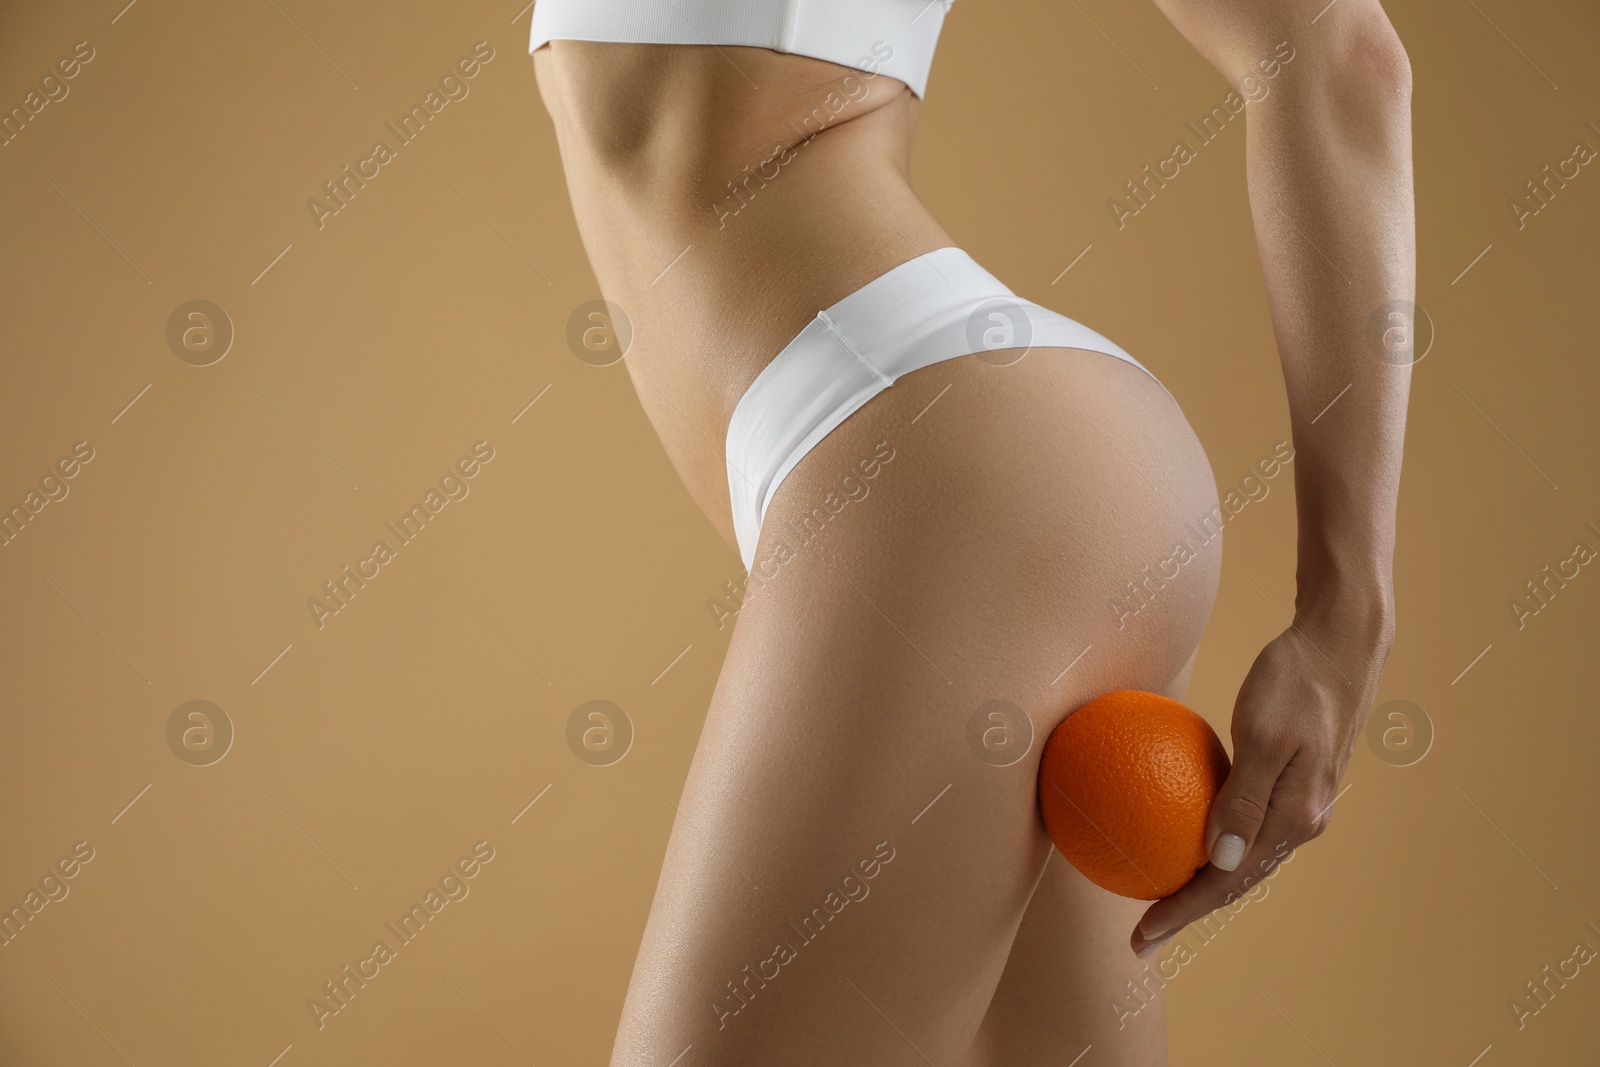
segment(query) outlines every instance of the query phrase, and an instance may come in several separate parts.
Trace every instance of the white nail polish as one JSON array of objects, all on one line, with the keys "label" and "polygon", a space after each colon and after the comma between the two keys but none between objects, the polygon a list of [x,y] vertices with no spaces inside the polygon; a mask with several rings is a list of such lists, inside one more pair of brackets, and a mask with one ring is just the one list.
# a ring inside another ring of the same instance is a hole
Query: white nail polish
[{"label": "white nail polish", "polygon": [[1237,869],[1245,854],[1246,843],[1243,837],[1237,834],[1229,832],[1219,835],[1213,845],[1211,861],[1213,865],[1222,870],[1231,872]]},{"label": "white nail polish", "polygon": [[1174,931],[1170,930],[1164,930],[1154,933],[1146,933],[1141,928],[1140,933],[1145,942],[1168,938]]}]

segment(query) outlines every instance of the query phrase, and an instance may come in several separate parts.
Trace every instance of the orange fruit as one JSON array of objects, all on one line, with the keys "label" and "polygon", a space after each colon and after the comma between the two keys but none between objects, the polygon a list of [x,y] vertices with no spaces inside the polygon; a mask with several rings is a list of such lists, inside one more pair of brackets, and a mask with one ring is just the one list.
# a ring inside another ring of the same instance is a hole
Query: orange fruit
[{"label": "orange fruit", "polygon": [[1042,754],[1039,789],[1042,816],[1054,844],[1079,872],[1097,885],[1121,896],[1144,900],[1162,899],[1181,889],[1208,860],[1204,845],[1209,809],[1230,770],[1229,758],[1215,733],[1202,716],[1175,700],[1148,692],[1123,690],[1102,695],[1069,716],[1052,731]]}]

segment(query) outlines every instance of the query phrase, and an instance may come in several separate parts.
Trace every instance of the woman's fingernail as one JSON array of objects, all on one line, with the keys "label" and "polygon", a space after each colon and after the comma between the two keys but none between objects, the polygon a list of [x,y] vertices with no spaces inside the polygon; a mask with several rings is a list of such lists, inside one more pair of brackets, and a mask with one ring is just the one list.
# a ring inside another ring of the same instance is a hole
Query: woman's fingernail
[{"label": "woman's fingernail", "polygon": [[1142,938],[1146,941],[1152,941],[1169,937],[1174,931],[1170,929],[1160,929],[1154,932],[1148,932],[1145,928],[1141,926],[1139,931]]},{"label": "woman's fingernail", "polygon": [[1231,872],[1237,869],[1245,854],[1246,843],[1243,837],[1235,833],[1227,832],[1219,835],[1213,845],[1211,861],[1214,866],[1222,870]]},{"label": "woman's fingernail", "polygon": [[1136,953],[1136,957],[1142,959],[1146,958],[1155,953],[1171,939],[1169,935],[1160,939],[1152,941]]}]

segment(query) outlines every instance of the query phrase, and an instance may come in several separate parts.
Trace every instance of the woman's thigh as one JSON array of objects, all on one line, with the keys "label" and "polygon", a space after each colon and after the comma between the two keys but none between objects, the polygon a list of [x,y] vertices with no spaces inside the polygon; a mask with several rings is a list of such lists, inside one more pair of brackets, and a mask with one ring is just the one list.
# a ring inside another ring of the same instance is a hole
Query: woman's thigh
[{"label": "woman's thigh", "polygon": [[[1128,951],[1128,935],[1149,903],[1119,897],[1090,883],[1061,856],[1052,852],[1018,929],[1003,974],[978,1033],[971,1055],[955,1067],[1060,1067],[1093,1048],[1095,1067],[1157,1067],[1167,1062],[1161,958],[1153,956],[1140,961]],[[1183,701],[1196,659],[1192,658],[1170,683],[1153,691]]]},{"label": "woman's thigh", "polygon": [[1035,782],[1041,742],[1067,712],[1115,688],[1162,689],[1180,671],[1197,642],[1215,590],[1221,541],[1202,546],[1173,573],[1174,548],[1216,504],[1209,466],[1175,404],[1143,372],[1101,354],[1038,350],[1006,368],[968,356],[911,373],[844,422],[793,470],[769,507],[749,589],[682,796],[622,1019],[614,1064],[954,1063],[970,1051],[1051,848],[1036,811]]}]

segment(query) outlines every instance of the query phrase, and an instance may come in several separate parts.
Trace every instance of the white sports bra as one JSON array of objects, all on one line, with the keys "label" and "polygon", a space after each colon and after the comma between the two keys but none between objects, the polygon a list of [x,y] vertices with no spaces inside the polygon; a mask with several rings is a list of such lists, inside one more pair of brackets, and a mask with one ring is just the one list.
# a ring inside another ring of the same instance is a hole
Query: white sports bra
[{"label": "white sports bra", "polygon": [[815,58],[896,78],[922,98],[945,13],[954,0],[537,0],[532,19],[530,53],[554,39],[625,43],[752,46]]}]

